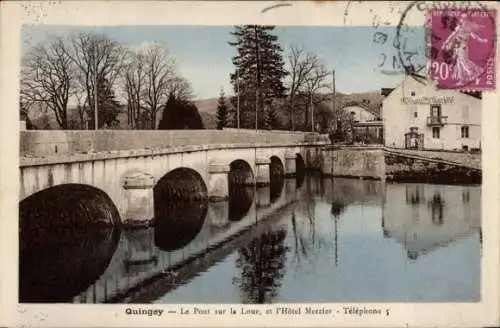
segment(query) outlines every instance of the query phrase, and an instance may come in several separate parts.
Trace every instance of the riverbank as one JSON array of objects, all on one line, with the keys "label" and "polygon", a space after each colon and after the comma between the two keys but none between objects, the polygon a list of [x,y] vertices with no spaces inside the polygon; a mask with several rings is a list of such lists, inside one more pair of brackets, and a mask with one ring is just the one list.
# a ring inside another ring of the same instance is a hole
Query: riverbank
[{"label": "riverbank", "polygon": [[481,184],[482,180],[481,163],[481,154],[477,154],[441,151],[426,151],[397,149],[380,146],[336,146],[324,147],[323,152],[323,163],[322,170],[324,175],[332,176],[384,180],[398,182],[417,182],[447,184]]}]

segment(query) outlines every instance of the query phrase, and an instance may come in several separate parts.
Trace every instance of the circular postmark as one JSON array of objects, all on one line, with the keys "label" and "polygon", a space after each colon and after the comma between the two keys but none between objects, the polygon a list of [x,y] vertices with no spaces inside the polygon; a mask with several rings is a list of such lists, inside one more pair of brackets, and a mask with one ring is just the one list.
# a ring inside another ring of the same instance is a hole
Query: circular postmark
[{"label": "circular postmark", "polygon": [[[469,89],[474,90],[487,89],[487,85],[481,85],[480,81],[493,82],[495,78],[488,66],[489,59],[494,58],[496,40],[494,11],[477,1],[468,1],[460,3],[444,3],[434,2],[428,5],[425,1],[414,1],[408,5],[402,14],[396,29],[395,44],[399,61],[406,75],[412,75],[416,80],[421,81],[430,77],[438,81],[438,87],[445,89]],[[405,49],[406,40],[405,31],[407,17],[413,9],[426,14],[426,21],[423,27],[425,29],[424,48],[423,54],[425,61],[424,65],[415,66],[409,57],[416,55]],[[473,49],[469,44],[469,38],[478,43]],[[480,31],[486,31],[487,37],[480,36]]]}]

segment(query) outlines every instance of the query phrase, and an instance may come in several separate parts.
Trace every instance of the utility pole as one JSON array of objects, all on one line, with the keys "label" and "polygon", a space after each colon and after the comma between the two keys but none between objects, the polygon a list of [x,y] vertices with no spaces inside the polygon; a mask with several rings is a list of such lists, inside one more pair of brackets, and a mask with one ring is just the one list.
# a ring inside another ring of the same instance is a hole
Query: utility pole
[{"label": "utility pole", "polygon": [[237,79],[237,128],[240,129],[240,83],[239,72],[239,68],[236,69]]},{"label": "utility pole", "polygon": [[97,73],[97,62],[96,57],[94,52],[94,122],[95,126],[94,129],[97,130],[98,130],[98,114],[97,87],[97,80],[98,82]]},{"label": "utility pole", "polygon": [[310,100],[311,116],[311,132],[313,132],[315,131],[314,126],[314,115],[313,98],[313,92],[311,92],[309,102]]},{"label": "utility pole", "polygon": [[335,70],[332,70],[332,106],[333,118],[334,122],[333,123],[335,127],[335,132],[338,128],[336,125],[336,121],[335,102],[336,93],[335,78]]},{"label": "utility pole", "polygon": [[256,96],[255,113],[255,130],[258,130],[258,119],[259,101],[260,101],[259,96],[259,89],[257,88],[256,92]]}]

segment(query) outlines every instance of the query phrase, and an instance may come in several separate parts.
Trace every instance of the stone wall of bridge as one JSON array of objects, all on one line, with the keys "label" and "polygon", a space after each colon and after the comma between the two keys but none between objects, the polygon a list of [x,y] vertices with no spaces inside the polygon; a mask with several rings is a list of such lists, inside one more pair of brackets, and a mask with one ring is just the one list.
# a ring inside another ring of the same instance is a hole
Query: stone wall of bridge
[{"label": "stone wall of bridge", "polygon": [[323,150],[322,161],[322,171],[325,175],[343,177],[356,177],[378,179],[384,180],[386,173],[383,148],[379,147],[328,147]]},{"label": "stone wall of bridge", "polygon": [[[64,156],[43,158],[24,158],[20,166],[20,201],[36,193],[59,185],[74,184],[91,186],[105,192],[117,208],[123,223],[130,224],[141,224],[149,222],[154,217],[154,188],[165,175],[177,169],[185,170],[184,178],[197,176],[199,180],[197,184],[202,184],[204,189],[211,200],[222,200],[228,197],[229,177],[232,163],[237,160],[245,161],[255,178],[254,184],[269,184],[271,156],[279,160],[287,173],[295,173],[295,159],[299,156],[304,157],[304,152],[308,147],[300,146],[269,146],[253,147],[249,145],[243,147],[223,148],[208,145],[191,148],[187,147],[185,152],[164,150],[160,150],[126,154],[94,154],[97,156],[83,155],[86,159],[73,156],[64,162]],[[182,184],[174,182],[161,188],[167,191],[171,189],[179,194],[185,194],[191,187],[182,188]]]},{"label": "stone wall of bridge", "polygon": [[307,135],[310,139],[311,133],[301,132],[275,131],[265,131],[228,129],[226,130],[170,130],[166,131],[150,130],[134,130],[126,131],[120,130],[74,131],[65,130],[37,131],[29,130],[20,132],[20,156],[34,156],[39,157],[65,154],[127,150],[151,148],[150,149],[175,147],[189,145],[224,144],[251,143],[293,143],[304,142]]}]

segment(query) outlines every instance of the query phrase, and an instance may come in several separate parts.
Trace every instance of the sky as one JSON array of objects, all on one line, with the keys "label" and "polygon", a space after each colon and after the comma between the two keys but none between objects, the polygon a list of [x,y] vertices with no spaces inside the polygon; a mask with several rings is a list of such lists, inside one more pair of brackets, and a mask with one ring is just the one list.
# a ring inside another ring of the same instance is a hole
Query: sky
[{"label": "sky", "polygon": [[[46,42],[51,35],[67,36],[74,32],[85,31],[94,31],[105,34],[109,37],[125,45],[138,46],[146,42],[159,42],[165,45],[171,54],[175,56],[180,74],[190,82],[193,88],[195,99],[216,98],[222,87],[226,94],[232,94],[233,90],[229,82],[229,74],[235,70],[230,58],[236,55],[236,50],[227,43],[232,40],[232,26],[143,26],[95,27],[73,26],[28,25],[23,27],[21,34],[21,51],[23,55],[29,52],[30,48],[39,43]],[[365,27],[277,26],[275,32],[282,48],[285,62],[288,50],[291,45],[303,46],[306,50],[317,54],[328,70],[335,70],[337,92],[348,93],[378,91],[383,87],[393,87],[400,83],[403,77],[403,73],[387,75],[381,72],[394,71],[393,66],[394,57],[400,52],[393,44],[396,33],[396,27]],[[424,49],[424,28],[413,28],[401,31],[400,45],[405,44],[405,49],[418,53],[411,60],[425,64]],[[385,43],[381,43],[384,38],[381,32],[388,36]],[[379,42],[373,42],[375,37]]]}]

